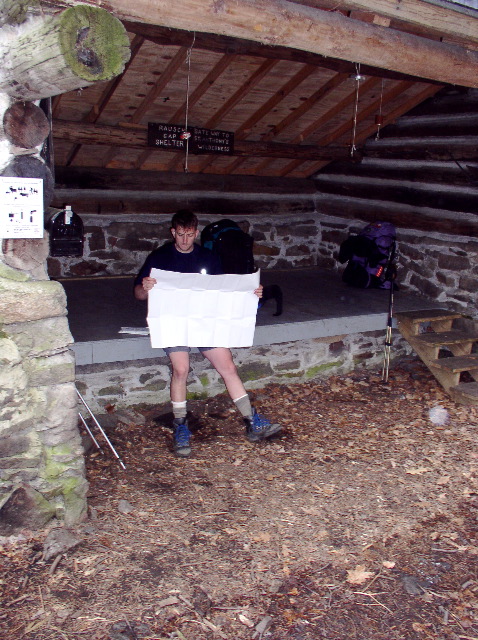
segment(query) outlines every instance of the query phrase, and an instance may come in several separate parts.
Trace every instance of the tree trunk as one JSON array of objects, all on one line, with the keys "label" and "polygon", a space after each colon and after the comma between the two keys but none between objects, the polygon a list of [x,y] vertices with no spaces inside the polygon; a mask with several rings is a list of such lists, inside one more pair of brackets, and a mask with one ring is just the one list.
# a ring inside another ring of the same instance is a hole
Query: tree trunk
[{"label": "tree trunk", "polygon": [[37,100],[91,85],[97,81],[108,80],[121,73],[130,55],[128,36],[121,22],[103,9],[84,5],[68,9],[59,15],[37,18],[22,27],[16,40],[5,43],[0,47],[0,67],[2,71],[0,82],[0,90],[17,100]]},{"label": "tree trunk", "polygon": [[27,13],[31,8],[38,6],[40,0],[3,0],[0,9],[0,27],[8,24],[12,25],[24,23]]},{"label": "tree trunk", "polygon": [[3,124],[5,136],[13,145],[26,149],[31,149],[43,143],[50,131],[50,125],[44,111],[39,107],[30,102],[17,102],[8,108],[4,115]]}]

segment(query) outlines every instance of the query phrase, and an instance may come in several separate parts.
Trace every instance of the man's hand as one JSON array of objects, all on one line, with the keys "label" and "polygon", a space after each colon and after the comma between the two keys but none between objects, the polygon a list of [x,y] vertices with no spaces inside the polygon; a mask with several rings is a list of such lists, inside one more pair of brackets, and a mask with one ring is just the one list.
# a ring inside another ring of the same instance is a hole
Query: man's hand
[{"label": "man's hand", "polygon": [[259,285],[259,287],[258,288],[254,290],[254,294],[259,298],[262,298],[263,294],[263,285]]},{"label": "man's hand", "polygon": [[154,287],[157,282],[156,279],[149,277],[145,277],[140,285],[136,285],[134,292],[136,298],[140,300],[147,300],[149,291]]},{"label": "man's hand", "polygon": [[157,282],[155,278],[149,277],[145,277],[142,281],[142,286],[144,290],[148,292],[154,287]]}]

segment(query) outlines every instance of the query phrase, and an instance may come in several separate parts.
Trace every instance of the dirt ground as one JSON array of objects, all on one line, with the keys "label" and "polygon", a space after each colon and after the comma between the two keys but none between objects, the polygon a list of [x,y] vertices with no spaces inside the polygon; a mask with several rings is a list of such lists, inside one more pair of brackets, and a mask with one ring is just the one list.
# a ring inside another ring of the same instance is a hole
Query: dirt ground
[{"label": "dirt ground", "polygon": [[280,436],[255,446],[244,439],[242,423],[226,395],[190,403],[194,450],[191,459],[177,459],[172,455],[169,406],[116,411],[112,406],[103,423],[127,468],[124,472],[107,448],[102,454],[93,448],[88,455],[89,520],[72,530],[81,543],[53,560],[43,560],[43,542],[50,529],[1,540],[1,579],[0,636],[6,640],[136,640],[143,638],[194,640],[306,640],[315,639],[344,640],[478,640],[478,409],[452,403],[421,363],[411,358],[391,370],[389,384],[382,384],[379,372],[357,371],[349,375],[298,385],[271,385],[254,393],[258,410],[284,426]]}]

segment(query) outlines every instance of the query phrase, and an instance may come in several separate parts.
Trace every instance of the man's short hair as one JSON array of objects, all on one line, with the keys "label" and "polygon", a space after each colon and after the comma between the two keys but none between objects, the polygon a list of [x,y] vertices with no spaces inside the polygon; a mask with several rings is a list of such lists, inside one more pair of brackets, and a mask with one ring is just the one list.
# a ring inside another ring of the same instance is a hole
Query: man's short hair
[{"label": "man's short hair", "polygon": [[171,222],[171,227],[174,229],[181,227],[185,229],[198,229],[198,218],[191,210],[187,209],[183,209],[177,211],[173,216]]}]

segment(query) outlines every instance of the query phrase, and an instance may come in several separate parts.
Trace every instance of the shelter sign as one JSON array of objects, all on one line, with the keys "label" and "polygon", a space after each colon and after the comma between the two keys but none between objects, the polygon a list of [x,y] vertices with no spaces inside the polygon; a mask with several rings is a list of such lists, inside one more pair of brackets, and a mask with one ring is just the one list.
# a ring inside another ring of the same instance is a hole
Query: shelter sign
[{"label": "shelter sign", "polygon": [[260,272],[242,275],[217,275],[180,273],[156,269],[152,269],[150,276],[158,281],[148,295],[148,311],[147,322],[150,330],[151,344],[152,348],[160,348],[176,346],[203,347],[252,347],[254,335],[258,303],[258,298],[253,292],[259,285]]},{"label": "shelter sign", "polygon": [[220,130],[214,130],[197,127],[190,127],[186,128],[184,125],[164,123],[148,123],[148,146],[168,151],[173,151],[188,150],[188,153],[199,154],[232,155],[234,151],[234,133]]},{"label": "shelter sign", "polygon": [[10,177],[0,177],[0,238],[43,238],[43,213],[44,209],[43,196],[43,180],[38,178]]}]

